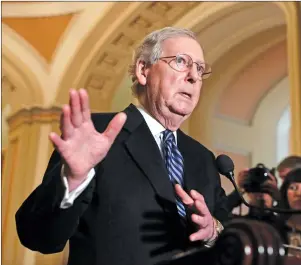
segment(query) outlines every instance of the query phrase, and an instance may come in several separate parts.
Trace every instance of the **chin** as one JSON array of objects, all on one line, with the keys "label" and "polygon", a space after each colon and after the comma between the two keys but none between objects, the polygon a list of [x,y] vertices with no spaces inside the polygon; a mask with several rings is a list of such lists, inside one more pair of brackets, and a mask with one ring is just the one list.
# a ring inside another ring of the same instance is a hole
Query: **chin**
[{"label": "chin", "polygon": [[191,108],[181,108],[177,106],[175,107],[174,107],[170,109],[171,111],[172,112],[179,115],[184,116],[190,115],[192,111]]},{"label": "chin", "polygon": [[194,109],[193,105],[192,103],[188,104],[185,101],[185,104],[181,103],[176,103],[170,106],[170,111],[179,115],[184,116],[190,115]]},{"label": "chin", "polygon": [[301,210],[301,202],[296,202],[292,203],[291,209],[292,208],[297,210]]}]

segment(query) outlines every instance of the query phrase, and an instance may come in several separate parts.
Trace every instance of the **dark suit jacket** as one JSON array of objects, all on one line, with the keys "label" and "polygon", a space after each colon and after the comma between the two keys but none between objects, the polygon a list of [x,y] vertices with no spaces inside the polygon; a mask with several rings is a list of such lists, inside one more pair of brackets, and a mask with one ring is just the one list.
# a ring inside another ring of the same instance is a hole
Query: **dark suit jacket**
[{"label": "dark suit jacket", "polygon": [[[104,160],[95,167],[96,175],[84,192],[76,199],[74,205],[67,209],[60,209],[59,206],[64,194],[64,188],[60,177],[61,161],[58,153],[54,152],[51,158],[42,182],[25,201],[16,214],[17,231],[22,244],[30,249],[44,253],[53,253],[62,251],[68,239],[70,244],[69,265],[76,265],[151,265],[170,258],[172,255],[189,247],[188,236],[194,229],[189,221],[185,222],[181,221],[176,209],[174,192],[158,147],[147,125],[142,116],[135,106],[131,105],[125,111],[128,117],[127,121]],[[200,144],[182,132],[178,130],[178,146],[184,158],[184,181],[186,190],[195,189],[204,195],[207,205],[213,216],[223,222],[227,219],[228,213],[225,193],[221,187],[219,175],[216,169],[214,155]],[[114,114],[92,114],[96,130],[103,132]]]}]

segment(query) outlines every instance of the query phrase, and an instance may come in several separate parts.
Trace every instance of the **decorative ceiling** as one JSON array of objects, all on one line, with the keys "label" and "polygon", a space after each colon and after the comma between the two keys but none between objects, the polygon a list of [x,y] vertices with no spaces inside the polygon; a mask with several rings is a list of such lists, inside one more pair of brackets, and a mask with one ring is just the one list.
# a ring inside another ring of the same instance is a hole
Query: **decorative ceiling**
[{"label": "decorative ceiling", "polygon": [[[204,50],[207,61],[213,65],[213,77],[205,83],[204,96],[200,101],[200,109],[205,108],[220,117],[228,117],[248,124],[253,116],[259,103],[273,85],[279,81],[286,74],[285,13],[282,8],[286,4],[279,2],[151,2],[23,2],[2,2],[2,75],[6,83],[3,87],[14,87],[14,91],[5,91],[2,105],[10,104],[12,114],[26,105],[51,106],[67,102],[69,88],[85,87],[89,91],[92,110],[103,111],[110,110],[114,98],[123,90],[128,88],[121,85],[130,83],[125,81],[132,52],[136,44],[150,31],[166,26],[173,25],[190,28],[195,31]],[[273,59],[272,50],[281,54],[279,64],[273,74],[262,76],[257,72],[268,66],[263,64],[252,70],[252,66],[262,58]],[[238,96],[242,94],[241,84],[250,81],[249,75],[250,71],[261,80],[249,83],[249,88],[256,86],[248,100],[248,104],[241,104],[241,108],[231,109]],[[238,73],[244,73],[238,78]]]}]

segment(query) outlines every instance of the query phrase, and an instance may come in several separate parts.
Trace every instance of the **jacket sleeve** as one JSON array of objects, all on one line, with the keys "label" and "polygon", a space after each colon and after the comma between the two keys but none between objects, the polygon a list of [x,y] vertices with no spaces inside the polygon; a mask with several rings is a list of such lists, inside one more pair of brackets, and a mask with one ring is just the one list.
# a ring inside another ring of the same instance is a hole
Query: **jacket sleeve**
[{"label": "jacket sleeve", "polygon": [[29,196],[23,203],[15,215],[17,231],[21,243],[26,247],[34,251],[38,251],[45,254],[59,252],[63,250],[68,240],[76,231],[80,218],[91,202],[95,185],[95,179],[93,179],[85,190],[75,201],[72,207],[65,209],[60,209],[60,204],[64,195],[65,190],[60,173],[62,165],[60,156],[55,150],[51,157],[42,182]]}]

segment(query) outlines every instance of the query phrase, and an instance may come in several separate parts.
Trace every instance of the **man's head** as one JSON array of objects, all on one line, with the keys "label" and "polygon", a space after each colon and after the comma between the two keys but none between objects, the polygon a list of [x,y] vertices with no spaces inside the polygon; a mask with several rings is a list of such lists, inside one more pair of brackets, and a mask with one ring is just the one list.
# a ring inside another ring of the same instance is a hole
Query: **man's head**
[{"label": "man's head", "polygon": [[135,95],[138,97],[139,101],[149,113],[153,116],[164,126],[169,129],[173,130],[177,129],[186,118],[192,113],[198,102],[203,79],[210,74],[210,70],[204,61],[203,51],[192,32],[188,30],[168,27],[154,32],[148,35],[137,49],[131,66],[129,72],[132,77],[133,84],[132,88]]},{"label": "man's head", "polygon": [[293,169],[297,168],[301,168],[301,157],[299,156],[288,156],[281,161],[277,167],[277,170],[281,179],[284,180],[286,175]]}]

